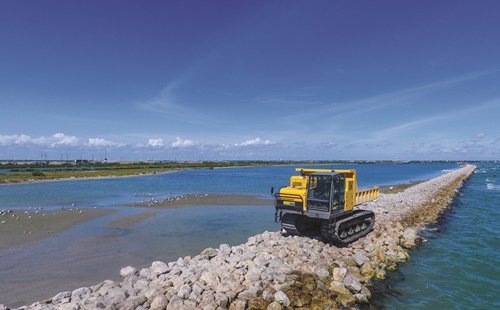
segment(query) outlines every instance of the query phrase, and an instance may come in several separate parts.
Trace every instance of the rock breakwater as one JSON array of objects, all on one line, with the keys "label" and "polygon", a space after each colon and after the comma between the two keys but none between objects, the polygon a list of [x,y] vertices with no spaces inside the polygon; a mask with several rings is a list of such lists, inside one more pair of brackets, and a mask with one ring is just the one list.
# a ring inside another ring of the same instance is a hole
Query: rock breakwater
[{"label": "rock breakwater", "polygon": [[197,256],[180,258],[176,261],[167,263],[156,261],[148,268],[139,269],[129,266],[121,269],[122,282],[108,280],[91,287],[83,287],[73,291],[61,292],[52,298],[20,308],[26,309],[250,309],[332,309],[353,306],[360,303],[368,303],[371,297],[369,288],[372,278],[384,279],[386,269],[392,269],[409,258],[408,250],[424,240],[418,236],[418,228],[437,219],[440,212],[447,207],[460,186],[473,172],[476,167],[468,165],[434,179],[416,185],[396,194],[381,195],[377,200],[364,204],[360,208],[373,210],[376,214],[374,232],[342,249],[313,238],[290,236],[283,236],[278,232],[265,232],[249,238],[247,242],[238,246],[220,245],[217,249],[207,248]]}]

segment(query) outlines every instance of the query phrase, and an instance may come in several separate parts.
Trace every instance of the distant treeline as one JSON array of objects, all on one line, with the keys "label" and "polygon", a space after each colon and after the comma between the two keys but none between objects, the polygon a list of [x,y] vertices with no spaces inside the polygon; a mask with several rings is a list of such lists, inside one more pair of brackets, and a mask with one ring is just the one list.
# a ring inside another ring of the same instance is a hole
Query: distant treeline
[{"label": "distant treeline", "polygon": [[111,162],[89,161],[78,162],[62,161],[13,161],[0,163],[0,169],[12,169],[26,171],[33,171],[30,169],[42,170],[45,168],[55,171],[90,170],[123,169],[172,169],[195,168],[214,168],[227,167],[250,166],[287,165],[296,165],[305,164],[309,165],[316,164],[400,164],[458,162],[460,161],[402,161],[380,160],[375,161],[371,160],[351,161],[353,160],[334,160],[336,161],[322,160],[290,161],[258,160],[249,161],[247,160],[236,160],[234,161],[200,161],[194,162],[182,161],[166,161],[144,162]]}]

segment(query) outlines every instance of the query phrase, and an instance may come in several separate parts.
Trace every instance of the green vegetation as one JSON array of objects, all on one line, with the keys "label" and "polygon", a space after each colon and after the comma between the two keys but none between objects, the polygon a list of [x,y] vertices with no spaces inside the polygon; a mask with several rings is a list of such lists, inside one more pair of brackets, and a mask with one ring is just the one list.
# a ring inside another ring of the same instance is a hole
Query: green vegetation
[{"label": "green vegetation", "polygon": [[219,167],[246,166],[256,166],[277,164],[277,162],[259,161],[255,162],[245,161],[233,161],[231,162],[130,162],[124,163],[114,162],[110,163],[94,162],[77,163],[67,162],[10,162],[0,163],[0,169],[9,169],[4,173],[0,173],[0,183],[11,183],[26,182],[40,180],[51,180],[71,178],[88,178],[139,175],[161,173],[184,169],[212,168]]},{"label": "green vegetation", "polygon": [[33,171],[32,174],[34,177],[43,177],[46,175],[41,171]]}]

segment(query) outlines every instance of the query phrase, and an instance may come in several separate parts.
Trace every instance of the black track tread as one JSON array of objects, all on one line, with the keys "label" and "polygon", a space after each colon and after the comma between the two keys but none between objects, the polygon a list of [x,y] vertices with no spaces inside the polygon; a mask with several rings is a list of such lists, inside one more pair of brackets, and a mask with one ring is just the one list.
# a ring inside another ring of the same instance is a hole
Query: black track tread
[{"label": "black track tread", "polygon": [[[365,236],[370,233],[373,228],[375,219],[375,215],[372,211],[364,210],[356,210],[340,217],[327,221],[328,220],[323,221],[321,225],[321,234],[324,239],[329,242],[342,245],[346,245],[357,240],[358,239]],[[340,225],[350,222],[358,220],[360,218],[365,218],[367,217],[371,217],[371,222],[369,226],[365,229],[353,235],[346,238],[340,238],[338,228],[339,230]]]}]

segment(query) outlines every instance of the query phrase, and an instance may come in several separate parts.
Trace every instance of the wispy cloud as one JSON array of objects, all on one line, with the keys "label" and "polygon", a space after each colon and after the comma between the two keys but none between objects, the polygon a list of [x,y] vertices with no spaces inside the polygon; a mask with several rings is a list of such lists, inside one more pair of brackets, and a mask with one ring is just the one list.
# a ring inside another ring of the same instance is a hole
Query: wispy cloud
[{"label": "wispy cloud", "polygon": [[[468,115],[472,112],[476,112],[498,107],[500,103],[500,97],[480,103],[477,103],[472,106],[457,108],[452,111],[447,111],[440,114],[414,119],[410,121],[406,121],[396,125],[373,131],[368,135],[368,139],[372,141],[378,141],[390,139],[396,136],[401,136],[412,130],[419,129],[437,122],[441,122],[447,120],[451,120]],[[480,133],[475,138],[479,140],[483,139],[485,135],[484,133]]]},{"label": "wispy cloud", "polygon": [[334,142],[322,142],[321,144],[320,142],[320,147],[324,149],[330,149],[336,147],[338,144]]},{"label": "wispy cloud", "polygon": [[193,111],[183,106],[178,103],[176,98],[175,91],[179,89],[188,79],[188,78],[184,76],[174,80],[169,83],[162,89],[158,95],[148,101],[139,104],[139,107],[145,110],[156,113],[160,113],[166,115],[182,117]]},{"label": "wispy cloud", "polygon": [[191,124],[206,124],[221,123],[220,119],[213,119],[202,113],[197,109],[189,107],[190,103],[183,99],[181,90],[184,85],[189,82],[191,78],[191,74],[185,74],[180,77],[169,82],[156,96],[137,105],[138,108],[145,111],[150,112],[155,116],[160,116],[168,119]]}]

